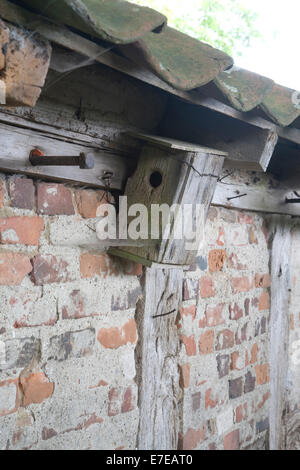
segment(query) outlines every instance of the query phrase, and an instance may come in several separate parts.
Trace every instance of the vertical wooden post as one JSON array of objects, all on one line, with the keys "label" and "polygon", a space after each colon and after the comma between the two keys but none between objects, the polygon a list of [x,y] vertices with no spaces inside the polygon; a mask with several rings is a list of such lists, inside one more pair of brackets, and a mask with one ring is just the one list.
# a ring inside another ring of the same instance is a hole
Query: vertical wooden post
[{"label": "vertical wooden post", "polygon": [[139,344],[136,352],[138,368],[140,421],[139,426],[137,448],[144,450],[166,450],[177,449],[178,433],[178,416],[179,382],[178,359],[180,344],[175,322],[181,300],[182,292],[183,271],[181,268],[175,269],[152,268],[146,268],[144,283],[144,298],[137,310],[137,320],[139,336]]},{"label": "vertical wooden post", "polygon": [[290,280],[291,232],[292,224],[291,219],[285,216],[273,216],[272,220],[273,230],[273,240],[271,252],[271,304],[270,360],[271,392],[270,415],[270,450],[279,450],[284,448],[285,437],[284,418],[286,382],[288,359],[289,323],[288,309]]}]

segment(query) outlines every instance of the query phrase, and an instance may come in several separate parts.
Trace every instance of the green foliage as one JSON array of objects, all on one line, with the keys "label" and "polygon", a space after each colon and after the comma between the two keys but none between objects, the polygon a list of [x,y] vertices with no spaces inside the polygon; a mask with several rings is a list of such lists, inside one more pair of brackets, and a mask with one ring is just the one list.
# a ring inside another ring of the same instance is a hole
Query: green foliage
[{"label": "green foliage", "polygon": [[168,24],[185,33],[207,43],[232,55],[240,55],[245,47],[249,47],[252,39],[261,37],[255,26],[257,15],[254,11],[246,8],[237,0],[129,0],[134,3],[156,9],[167,16],[168,20]]}]

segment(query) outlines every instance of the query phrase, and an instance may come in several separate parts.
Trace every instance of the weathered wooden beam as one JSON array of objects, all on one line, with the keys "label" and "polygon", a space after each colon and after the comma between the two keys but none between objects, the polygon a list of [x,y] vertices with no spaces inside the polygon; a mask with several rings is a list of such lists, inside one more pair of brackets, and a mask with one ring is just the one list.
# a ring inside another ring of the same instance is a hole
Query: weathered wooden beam
[{"label": "weathered wooden beam", "polygon": [[246,184],[236,183],[230,183],[222,184],[222,182],[218,182],[211,205],[224,207],[229,209],[233,209],[284,215],[300,216],[300,204],[291,204],[286,202],[286,199],[292,197],[292,190],[279,184],[279,186],[275,188],[268,187],[267,180],[265,185]]},{"label": "weathered wooden beam", "polygon": [[0,20],[0,49],[2,52],[0,56],[0,64],[2,87],[4,91],[4,98],[0,104],[11,106],[29,106],[33,107],[35,105],[43,87],[50,63],[51,51],[51,47],[48,41],[27,31],[6,23]]},{"label": "weathered wooden beam", "polygon": [[136,313],[136,317],[139,339],[136,351],[137,363],[137,376],[139,388],[139,394],[138,401],[140,412],[137,446],[138,450],[177,450],[179,425],[179,378],[178,357],[180,345],[178,330],[175,323],[178,312],[182,294],[183,270],[180,268],[171,270],[155,267],[157,268],[146,268],[143,284],[143,300],[139,302]]},{"label": "weathered wooden beam", "polygon": [[[72,139],[72,134],[63,136],[52,134],[48,126],[48,132],[39,132],[24,128],[0,123],[0,139],[5,141],[5,145],[0,146],[0,171],[11,173],[23,174],[34,177],[50,179],[60,181],[104,188],[106,183],[102,180],[105,171],[112,171],[111,185],[111,189],[120,191],[124,187],[130,166],[124,156],[116,150],[111,150],[100,140],[93,141],[89,139],[80,141],[79,137]],[[45,155],[80,155],[80,153],[91,153],[94,157],[95,161],[95,165],[94,169],[88,170],[84,170],[74,167],[65,167],[57,166],[49,167],[39,166],[41,167],[32,166],[29,161],[30,151],[35,148],[42,150]]]},{"label": "weathered wooden beam", "polygon": [[288,358],[289,350],[288,346],[289,334],[289,311],[288,307],[289,301],[290,275],[291,237],[291,231],[293,224],[290,218],[277,216],[274,216],[271,221],[270,232],[273,238],[271,252],[271,300],[270,323],[270,379],[271,377],[270,389],[271,393],[269,418],[270,422],[270,450],[283,450],[285,446],[285,429],[284,424],[286,396],[286,384],[289,356]]},{"label": "weathered wooden beam", "polygon": [[[298,196],[300,188],[299,153],[279,143],[276,149],[276,156],[273,157],[277,164],[271,166],[270,171],[266,173],[238,170],[227,167],[227,159],[225,162],[222,174],[217,184],[213,198],[212,205],[233,209],[259,212],[269,214],[278,214],[300,217],[300,199]],[[289,200],[297,200],[297,203],[290,203]]]},{"label": "weathered wooden beam", "polygon": [[159,78],[155,76],[152,72],[115,53],[114,51],[108,50],[89,40],[71,31],[64,27],[56,25],[47,20],[5,0],[0,0],[0,16],[8,21],[36,31],[50,41],[65,47],[94,60],[167,92],[185,101],[211,110],[236,120],[241,121],[262,129],[267,129],[271,130],[283,138],[295,143],[300,144],[300,129],[292,128],[282,128],[271,122],[253,113],[247,113],[239,111],[213,98],[206,96],[199,90],[194,90],[190,92],[186,92],[175,89]]}]

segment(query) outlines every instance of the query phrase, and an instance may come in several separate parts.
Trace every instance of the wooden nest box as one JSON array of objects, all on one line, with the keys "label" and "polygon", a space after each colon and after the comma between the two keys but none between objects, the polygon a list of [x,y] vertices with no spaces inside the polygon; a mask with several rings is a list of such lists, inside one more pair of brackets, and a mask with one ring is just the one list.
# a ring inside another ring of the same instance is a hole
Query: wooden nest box
[{"label": "wooden nest box", "polygon": [[[128,179],[125,191],[129,210],[128,229],[134,217],[129,211],[133,204],[142,204],[147,210],[147,220],[140,229],[140,234],[143,244],[140,239],[138,246],[120,246],[109,250],[111,254],[129,259],[147,266],[157,264],[167,267],[190,266],[195,260],[203,237],[199,232],[204,225],[207,212],[227,153],[216,150],[166,138],[134,133],[129,134],[144,142],[136,170],[132,177]],[[173,207],[168,225],[164,224],[161,214],[166,214],[168,209]],[[157,231],[157,220],[159,220],[159,235]],[[159,219],[154,217],[159,213]],[[198,231],[193,230],[198,227]]]}]

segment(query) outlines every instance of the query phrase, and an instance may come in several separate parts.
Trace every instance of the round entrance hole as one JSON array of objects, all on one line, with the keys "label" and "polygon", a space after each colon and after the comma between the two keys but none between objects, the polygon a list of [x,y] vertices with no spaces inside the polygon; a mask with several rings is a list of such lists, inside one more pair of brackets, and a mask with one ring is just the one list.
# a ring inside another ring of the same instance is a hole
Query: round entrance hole
[{"label": "round entrance hole", "polygon": [[150,184],[153,188],[156,188],[160,186],[162,182],[162,178],[163,180],[161,173],[158,171],[154,171],[150,176],[149,180]]}]

